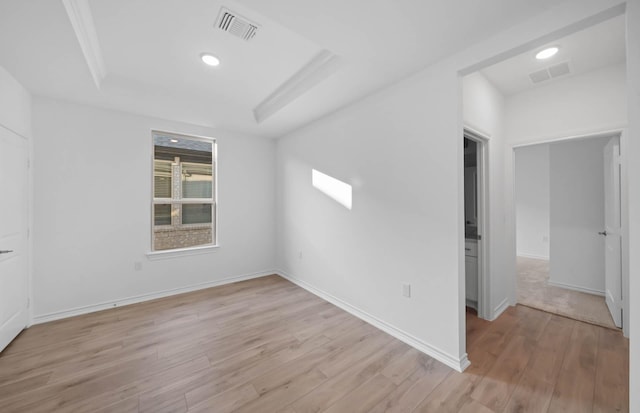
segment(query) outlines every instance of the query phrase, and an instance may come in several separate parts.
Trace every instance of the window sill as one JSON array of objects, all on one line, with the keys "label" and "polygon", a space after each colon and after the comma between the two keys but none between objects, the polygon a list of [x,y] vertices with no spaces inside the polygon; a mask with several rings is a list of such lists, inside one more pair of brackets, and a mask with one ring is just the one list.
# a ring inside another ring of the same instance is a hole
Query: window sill
[{"label": "window sill", "polygon": [[146,255],[148,260],[157,260],[173,258],[186,256],[199,255],[211,253],[216,251],[219,247],[219,245],[207,245],[205,246],[193,247],[177,249],[165,250],[148,252]]}]

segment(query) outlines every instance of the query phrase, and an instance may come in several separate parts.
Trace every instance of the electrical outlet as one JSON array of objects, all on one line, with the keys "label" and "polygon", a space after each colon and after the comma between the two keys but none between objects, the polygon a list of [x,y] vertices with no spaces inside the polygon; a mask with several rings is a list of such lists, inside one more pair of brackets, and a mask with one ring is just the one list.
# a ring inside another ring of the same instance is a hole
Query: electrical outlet
[{"label": "electrical outlet", "polygon": [[549,242],[549,237],[547,236],[543,236],[542,241],[546,243],[547,242]]},{"label": "electrical outlet", "polygon": [[302,259],[303,256],[302,251],[299,251],[298,256],[299,259]]},{"label": "electrical outlet", "polygon": [[138,262],[134,262],[134,270],[137,271],[141,271],[142,269],[142,263],[137,261]]},{"label": "electrical outlet", "polygon": [[403,284],[402,287],[402,293],[404,297],[410,298],[411,296],[411,285],[409,284]]}]

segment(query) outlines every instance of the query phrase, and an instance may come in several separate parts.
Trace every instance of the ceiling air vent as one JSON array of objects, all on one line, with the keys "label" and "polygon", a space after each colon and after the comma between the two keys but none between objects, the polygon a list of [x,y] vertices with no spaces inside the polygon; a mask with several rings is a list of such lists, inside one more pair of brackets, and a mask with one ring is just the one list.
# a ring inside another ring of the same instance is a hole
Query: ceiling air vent
[{"label": "ceiling air vent", "polygon": [[571,73],[569,62],[567,61],[530,73],[529,76],[533,84],[535,84],[543,82],[559,77],[566,75]]},{"label": "ceiling air vent", "polygon": [[564,62],[553,66],[550,66],[548,69],[550,74],[552,78],[554,78],[565,75],[570,73],[569,63],[568,62]]},{"label": "ceiling air vent", "polygon": [[551,78],[546,68],[538,71],[529,74],[530,80],[534,83],[539,83],[550,79]]},{"label": "ceiling air vent", "polygon": [[235,36],[247,41],[251,40],[255,35],[259,26],[249,20],[230,10],[223,7],[221,9],[216,23],[216,27]]}]

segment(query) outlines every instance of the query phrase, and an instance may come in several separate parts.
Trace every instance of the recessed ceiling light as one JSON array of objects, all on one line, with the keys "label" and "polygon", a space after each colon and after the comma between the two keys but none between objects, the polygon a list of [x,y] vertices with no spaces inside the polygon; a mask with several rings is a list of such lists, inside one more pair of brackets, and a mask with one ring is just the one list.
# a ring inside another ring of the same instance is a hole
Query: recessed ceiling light
[{"label": "recessed ceiling light", "polygon": [[210,66],[217,66],[220,64],[220,60],[216,57],[210,54],[206,53],[201,55],[201,58],[204,63]]},{"label": "recessed ceiling light", "polygon": [[178,141],[177,139],[170,139],[170,142],[175,143],[179,142]]},{"label": "recessed ceiling light", "polygon": [[547,59],[553,56],[559,51],[559,47],[551,47],[543,50],[539,52],[535,55],[536,59],[541,60]]}]

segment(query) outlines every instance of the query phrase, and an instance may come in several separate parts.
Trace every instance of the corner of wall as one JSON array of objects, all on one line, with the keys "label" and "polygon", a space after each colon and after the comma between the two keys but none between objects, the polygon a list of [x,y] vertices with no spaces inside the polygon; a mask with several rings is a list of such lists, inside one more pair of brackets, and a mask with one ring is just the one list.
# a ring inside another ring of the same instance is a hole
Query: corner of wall
[{"label": "corner of wall", "polygon": [[277,270],[277,274],[304,289],[315,295],[379,329],[414,348],[428,355],[459,372],[463,372],[470,364],[466,353],[460,357],[455,357],[440,349],[421,340],[413,335],[394,326],[386,322],[362,309],[355,306],[286,272],[282,270]]}]

